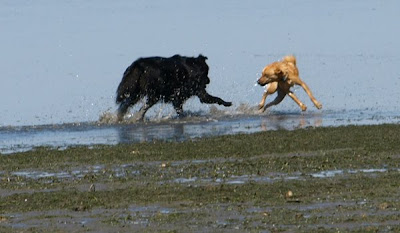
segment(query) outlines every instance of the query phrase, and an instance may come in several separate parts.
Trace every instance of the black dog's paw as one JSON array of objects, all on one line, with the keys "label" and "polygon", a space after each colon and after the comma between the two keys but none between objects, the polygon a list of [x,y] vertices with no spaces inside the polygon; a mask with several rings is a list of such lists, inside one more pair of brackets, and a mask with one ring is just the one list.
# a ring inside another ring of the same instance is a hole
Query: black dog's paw
[{"label": "black dog's paw", "polygon": [[224,102],[223,106],[224,105],[226,107],[232,106],[232,102]]}]

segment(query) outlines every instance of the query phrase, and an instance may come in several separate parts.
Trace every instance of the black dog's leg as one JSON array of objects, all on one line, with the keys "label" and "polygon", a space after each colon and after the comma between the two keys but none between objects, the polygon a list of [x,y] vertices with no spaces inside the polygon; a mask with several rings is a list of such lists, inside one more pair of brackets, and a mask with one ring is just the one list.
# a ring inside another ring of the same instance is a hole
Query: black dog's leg
[{"label": "black dog's leg", "polygon": [[117,111],[117,117],[118,121],[122,121],[130,105],[125,99],[120,105]]},{"label": "black dog's leg", "polygon": [[148,110],[150,108],[160,100],[157,98],[148,98],[146,102],[141,108],[139,111],[139,117],[136,119],[139,121],[143,121],[145,114]]},{"label": "black dog's leg", "polygon": [[175,100],[171,103],[173,103],[173,106],[176,112],[180,117],[183,112],[183,102],[180,100]]},{"label": "black dog's leg", "polygon": [[209,94],[204,90],[198,94],[198,96],[200,99],[201,103],[214,104],[214,103],[228,107],[232,105],[232,102],[227,102],[218,97],[213,96]]},{"label": "black dog's leg", "polygon": [[117,111],[117,117],[118,121],[122,121],[124,116],[126,114],[129,107],[132,106],[138,102],[140,98],[138,96],[133,99],[131,98],[127,98],[125,99],[121,102],[119,107]]}]

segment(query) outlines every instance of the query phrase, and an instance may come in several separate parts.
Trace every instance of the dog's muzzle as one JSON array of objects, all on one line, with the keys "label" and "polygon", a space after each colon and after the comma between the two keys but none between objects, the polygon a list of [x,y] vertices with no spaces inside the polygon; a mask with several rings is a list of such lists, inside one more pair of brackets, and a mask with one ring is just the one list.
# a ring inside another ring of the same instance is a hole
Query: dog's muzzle
[{"label": "dog's muzzle", "polygon": [[264,86],[268,83],[262,81],[262,79],[261,81],[262,77],[259,79],[257,80],[257,84],[259,84],[260,86]]}]

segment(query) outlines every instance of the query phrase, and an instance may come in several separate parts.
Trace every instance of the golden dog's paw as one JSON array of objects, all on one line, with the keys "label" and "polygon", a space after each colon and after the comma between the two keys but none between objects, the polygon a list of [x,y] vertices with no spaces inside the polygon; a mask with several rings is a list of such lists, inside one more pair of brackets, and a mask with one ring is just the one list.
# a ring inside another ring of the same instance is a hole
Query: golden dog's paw
[{"label": "golden dog's paw", "polygon": [[322,108],[322,104],[318,102],[317,101],[315,105],[317,109],[321,109]]},{"label": "golden dog's paw", "polygon": [[259,104],[258,107],[259,111],[260,110],[264,108],[264,104]]},{"label": "golden dog's paw", "polygon": [[300,106],[302,111],[306,111],[307,110],[307,106],[305,104],[301,104]]}]

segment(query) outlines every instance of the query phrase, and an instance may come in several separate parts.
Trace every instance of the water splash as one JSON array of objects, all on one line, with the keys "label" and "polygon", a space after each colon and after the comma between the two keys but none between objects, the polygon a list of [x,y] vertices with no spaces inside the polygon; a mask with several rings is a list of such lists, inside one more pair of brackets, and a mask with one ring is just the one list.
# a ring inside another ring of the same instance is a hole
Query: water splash
[{"label": "water splash", "polygon": [[114,124],[118,123],[117,113],[116,115],[116,113],[112,113],[108,111],[107,111],[103,113],[102,113],[99,118],[98,123],[101,124]]}]

